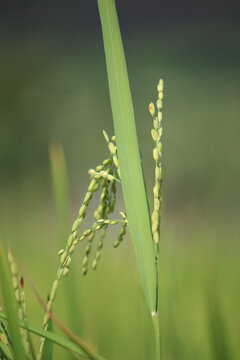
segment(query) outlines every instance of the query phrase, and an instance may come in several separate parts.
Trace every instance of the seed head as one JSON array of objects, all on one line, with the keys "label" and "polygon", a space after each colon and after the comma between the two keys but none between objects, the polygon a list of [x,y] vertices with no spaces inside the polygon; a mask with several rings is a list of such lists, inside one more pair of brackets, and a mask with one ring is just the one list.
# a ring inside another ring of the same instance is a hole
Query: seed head
[{"label": "seed head", "polygon": [[95,170],[91,168],[91,169],[88,170],[88,172],[90,176],[94,176],[95,174]]},{"label": "seed head", "polygon": [[63,276],[67,276],[69,272],[69,268],[68,267],[64,267],[63,272]]},{"label": "seed head", "polygon": [[90,244],[86,246],[85,250],[85,254],[88,255],[90,253],[91,249],[91,245]]},{"label": "seed head", "polygon": [[124,212],[120,211],[120,215],[124,218],[122,219],[127,219],[126,214]]},{"label": "seed head", "polygon": [[153,151],[153,157],[156,162],[159,160],[159,153],[157,148],[154,148]]},{"label": "seed head", "polygon": [[160,207],[160,202],[158,198],[155,198],[154,201],[154,210],[155,210],[159,211]]},{"label": "seed head", "polygon": [[158,111],[158,119],[161,124],[162,118],[162,112],[160,111]]},{"label": "seed head", "polygon": [[108,145],[110,153],[113,155],[115,155],[117,150],[116,146],[115,146],[111,141]]},{"label": "seed head", "polygon": [[22,290],[24,287],[24,280],[23,276],[21,276],[20,281],[20,286]]},{"label": "seed head", "polygon": [[49,301],[52,302],[54,301],[58,285],[59,285],[59,281],[57,280],[55,280],[52,287],[50,296]]},{"label": "seed head", "polygon": [[157,211],[155,209],[152,214],[152,221],[153,223],[158,220],[159,215]]},{"label": "seed head", "polygon": [[153,121],[153,126],[155,130],[157,130],[159,126],[159,118],[155,117]]},{"label": "seed head", "polygon": [[116,168],[119,168],[119,164],[117,156],[114,156],[113,159],[114,164]]},{"label": "seed head", "polygon": [[65,250],[62,255],[60,260],[60,264],[63,265],[67,257],[67,253]]},{"label": "seed head", "polygon": [[20,292],[18,288],[15,290],[15,297],[18,303],[19,302],[21,301]]},{"label": "seed head", "polygon": [[157,143],[158,137],[158,133],[156,129],[152,129],[151,132],[152,137],[155,143],[156,141]]},{"label": "seed head", "polygon": [[94,179],[92,179],[89,185],[88,190],[90,192],[91,192],[96,183],[96,180]]},{"label": "seed head", "polygon": [[163,91],[163,87],[164,83],[162,79],[161,80],[160,78],[159,83],[157,88],[158,92],[162,92]]},{"label": "seed head", "polygon": [[153,239],[155,244],[158,244],[159,242],[159,235],[157,231],[156,230],[153,234]]},{"label": "seed head", "polygon": [[76,219],[73,224],[72,227],[72,232],[76,231],[78,228],[80,224],[80,220],[78,219]]},{"label": "seed head", "polygon": [[69,253],[72,254],[75,250],[75,245],[72,245],[69,250]]},{"label": "seed head", "polygon": [[150,103],[149,106],[149,111],[151,116],[154,117],[155,115],[155,108],[153,103]]},{"label": "seed head", "polygon": [[96,182],[94,186],[92,191],[95,192],[99,189],[100,185],[100,182]]},{"label": "seed head", "polygon": [[160,185],[157,183],[156,183],[153,189],[154,197],[158,198],[159,196]]},{"label": "seed head", "polygon": [[62,255],[64,251],[64,249],[62,249],[58,251],[58,255]]},{"label": "seed head", "polygon": [[82,205],[80,208],[79,213],[79,217],[82,218],[84,217],[86,213],[87,207],[86,205]]},{"label": "seed head", "polygon": [[92,268],[94,271],[97,267],[97,261],[95,258],[92,264]]},{"label": "seed head", "polygon": [[88,261],[88,257],[86,256],[84,256],[83,261],[83,263],[82,263],[84,267],[87,265]]},{"label": "seed head", "polygon": [[157,147],[159,154],[160,155],[161,155],[162,149],[162,143],[160,143],[162,142],[158,143]]},{"label": "seed head", "polygon": [[107,143],[109,143],[109,137],[105,130],[103,130],[103,134]]},{"label": "seed head", "polygon": [[0,333],[0,342],[1,342],[6,345],[8,344],[8,340],[6,335],[4,333]]},{"label": "seed head", "polygon": [[159,224],[157,219],[156,221],[152,223],[152,230],[153,234],[158,228],[158,226]]},{"label": "seed head", "polygon": [[100,165],[96,167],[96,171],[98,172],[103,170],[104,169],[104,165]]},{"label": "seed head", "polygon": [[17,274],[17,267],[15,263],[16,262],[14,262],[10,264],[12,274]]},{"label": "seed head", "polygon": [[157,102],[157,108],[158,110],[162,109],[163,104],[162,106],[162,100],[158,99]]},{"label": "seed head", "polygon": [[88,229],[84,231],[82,235],[83,236],[85,237],[90,235],[92,231],[91,229]]},{"label": "seed head", "polygon": [[66,267],[69,267],[72,259],[70,258],[72,257],[68,256],[65,264]]},{"label": "seed head", "polygon": [[106,166],[110,164],[111,160],[109,157],[108,159],[106,159],[103,161],[103,165]]},{"label": "seed head", "polygon": [[155,171],[155,176],[156,180],[160,180],[161,178],[161,167],[156,166]]}]

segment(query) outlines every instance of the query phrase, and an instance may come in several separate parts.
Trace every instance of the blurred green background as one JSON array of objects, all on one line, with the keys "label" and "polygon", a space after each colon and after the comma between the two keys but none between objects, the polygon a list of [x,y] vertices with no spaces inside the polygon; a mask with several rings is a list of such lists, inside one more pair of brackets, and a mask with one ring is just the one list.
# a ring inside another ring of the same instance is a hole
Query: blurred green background
[{"label": "blurred green background", "polygon": [[[156,87],[160,76],[165,82],[163,119],[164,133],[164,197],[160,265],[160,311],[163,360],[210,359],[240,359],[240,277],[239,256],[240,174],[239,151],[240,117],[239,104],[240,62],[238,4],[209,2],[157,4],[153,1],[128,4],[124,0],[118,6],[136,118],[136,122],[146,178],[150,204],[152,200],[153,172],[151,129],[152,124],[147,105],[156,99]],[[100,26],[95,2],[77,1],[34,4],[26,2],[6,5],[1,15],[0,102],[0,160],[1,166],[0,189],[0,234],[5,244],[10,244],[21,272],[30,274],[45,299],[57,270],[59,243],[50,170],[48,148],[50,141],[57,140],[63,144],[68,170],[70,194],[68,213],[69,231],[88,186],[88,169],[97,165],[107,156],[107,148],[102,133],[103,128],[111,135],[113,128]],[[151,324],[139,285],[129,237],[118,250],[111,247],[118,231],[113,228],[107,237],[97,271],[81,277],[81,265],[84,247],[74,256],[72,270],[69,276],[70,287],[62,283],[53,309],[57,316],[108,359],[152,359],[154,351]],[[26,280],[27,310],[29,321],[41,325],[43,312]],[[66,351],[55,348],[55,359],[67,359]],[[124,210],[122,199],[119,195],[117,210]],[[92,222],[89,216],[83,230]]]}]

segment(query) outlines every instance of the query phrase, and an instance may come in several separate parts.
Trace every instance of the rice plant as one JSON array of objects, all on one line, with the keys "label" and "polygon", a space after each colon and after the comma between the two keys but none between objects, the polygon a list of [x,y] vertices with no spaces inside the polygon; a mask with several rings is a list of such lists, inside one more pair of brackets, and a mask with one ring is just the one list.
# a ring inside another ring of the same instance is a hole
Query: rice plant
[{"label": "rice plant", "polygon": [[[162,115],[163,81],[160,80],[157,88],[158,94],[156,105],[157,113],[153,102],[149,106],[149,112],[153,119],[153,128],[151,132],[154,143],[153,157],[155,164],[155,181],[153,191],[154,197],[153,212],[150,216],[143,172],[140,158],[130,89],[124,53],[114,0],[99,0],[98,4],[102,28],[109,86],[115,133],[111,138],[103,131],[109,153],[108,157],[93,169],[89,170],[90,182],[76,218],[73,224],[65,246],[58,251],[59,265],[46,303],[39,297],[45,312],[42,325],[42,330],[34,327],[28,323],[25,309],[24,280],[19,278],[15,261],[11,252],[8,253],[9,264],[11,269],[13,288],[10,288],[3,250],[0,255],[1,265],[2,290],[5,295],[6,313],[1,310],[0,315],[2,319],[8,319],[10,334],[5,331],[4,322],[1,323],[1,355],[3,359],[11,359],[13,354],[14,359],[52,359],[52,341],[72,351],[90,359],[103,359],[58,320],[53,313],[53,304],[61,281],[69,273],[74,252],[79,243],[86,242],[81,274],[86,275],[89,270],[90,261],[94,240],[98,236],[96,251],[91,262],[91,266],[94,271],[98,266],[108,227],[112,225],[121,224],[121,230],[113,245],[116,249],[121,243],[128,227],[130,231],[139,277],[145,297],[153,322],[156,346],[156,359],[161,359],[158,308],[158,268],[160,229],[160,217],[162,198],[162,169],[161,165],[162,149]],[[58,214],[59,233],[62,245],[67,226],[66,179],[62,151],[51,145],[50,153],[53,183]],[[100,190],[99,203],[93,214],[93,221],[91,227],[84,230],[84,220],[87,214],[89,204],[93,197]],[[116,202],[116,194],[118,185],[122,186],[125,208],[120,214],[120,219],[114,219],[110,217],[114,210]],[[52,332],[52,321],[67,334],[71,341],[64,340]],[[30,331],[41,336],[36,356],[31,341]]]}]

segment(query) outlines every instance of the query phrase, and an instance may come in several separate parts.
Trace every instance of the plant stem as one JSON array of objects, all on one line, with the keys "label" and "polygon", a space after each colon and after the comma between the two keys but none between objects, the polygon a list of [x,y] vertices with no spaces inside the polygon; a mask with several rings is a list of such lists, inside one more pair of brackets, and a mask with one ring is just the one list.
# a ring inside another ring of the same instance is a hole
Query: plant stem
[{"label": "plant stem", "polygon": [[159,317],[159,316],[158,312],[156,312],[152,313],[152,315],[153,326],[155,338],[156,356],[156,360],[160,360],[161,358],[161,352],[160,335]]}]

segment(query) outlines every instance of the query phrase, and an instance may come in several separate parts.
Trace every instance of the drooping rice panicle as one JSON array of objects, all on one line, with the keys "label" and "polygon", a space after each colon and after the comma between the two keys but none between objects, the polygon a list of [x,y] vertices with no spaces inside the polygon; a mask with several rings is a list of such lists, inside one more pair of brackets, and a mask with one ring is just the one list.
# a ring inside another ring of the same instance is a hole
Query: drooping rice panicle
[{"label": "drooping rice panicle", "polygon": [[103,225],[100,226],[97,222],[98,219],[106,214],[106,209],[107,201],[109,197],[108,188],[108,183],[107,179],[104,179],[101,184],[102,186],[102,192],[100,196],[100,199],[98,207],[94,213],[94,217],[96,221],[93,224],[91,228],[91,233],[88,237],[88,244],[85,250],[85,255],[83,261],[83,272],[82,270],[83,275],[86,275],[88,267],[88,261],[91,249],[91,245],[95,235],[95,232],[103,227]]},{"label": "drooping rice panicle", "polygon": [[[100,257],[100,251],[102,248],[107,226],[106,224],[99,224],[98,221],[100,218],[107,219],[109,213],[114,210],[116,199],[116,182],[120,182],[120,176],[119,165],[117,155],[117,149],[114,143],[116,140],[114,135],[110,141],[106,132],[104,132],[104,136],[107,142],[110,153],[110,157],[103,161],[101,165],[97,166],[95,169],[90,169],[89,173],[92,178],[81,207],[80,208],[78,217],[74,222],[72,226],[72,230],[67,242],[65,249],[61,249],[58,253],[60,257],[60,264],[58,269],[56,278],[54,281],[47,304],[47,310],[44,316],[42,328],[47,330],[48,324],[53,303],[60,280],[60,279],[68,274],[72,258],[72,255],[78,243],[83,241],[86,237],[88,239],[88,243],[85,249],[85,254],[83,260],[83,267],[82,274],[86,275],[88,268],[88,261],[96,231],[103,229],[97,247],[97,251],[92,266],[93,270],[97,267],[97,263]],[[80,226],[86,214],[89,203],[92,198],[94,193],[98,190],[101,185],[102,189],[99,205],[94,214],[95,221],[90,229],[85,230],[80,236],[78,235]],[[44,343],[44,338],[41,338],[39,351],[37,360],[41,360]],[[120,236],[121,240],[125,232],[122,230]]]},{"label": "drooping rice panicle", "polygon": [[104,225],[102,231],[102,233],[98,242],[97,249],[94,260],[93,260],[92,264],[92,268],[94,271],[97,267],[98,262],[100,258],[101,248],[102,250],[103,245],[103,241],[106,235],[107,225]]},{"label": "drooping rice panicle", "polygon": [[122,243],[123,238],[126,233],[127,225],[128,227],[128,222],[126,216],[126,214],[121,212],[120,214],[122,215],[123,219],[122,223],[122,227],[119,235],[117,239],[114,243],[113,245],[115,249],[116,248],[120,245],[121,241]]},{"label": "drooping rice panicle", "polygon": [[118,237],[117,242],[116,240],[113,246],[116,247],[118,247],[120,243],[121,243],[126,232],[126,229],[128,225],[128,221],[125,213],[121,212],[120,213],[123,218],[122,220],[117,220],[103,219],[99,219],[98,222],[100,224],[104,224],[108,226],[109,225],[116,225],[121,223],[122,224],[122,228]]},{"label": "drooping rice panicle", "polygon": [[[72,226],[71,234],[69,235],[65,249],[61,249],[58,253],[60,257],[60,263],[57,272],[56,277],[53,283],[47,303],[46,308],[47,310],[44,315],[42,327],[45,330],[47,330],[51,311],[54,299],[56,295],[57,289],[59,285],[60,279],[68,274],[72,256],[78,243],[79,243],[81,237],[78,236],[78,232],[81,224],[86,215],[87,210],[89,203],[92,198],[94,193],[99,189],[100,185],[100,180],[92,178],[88,187],[88,190],[86,194],[82,204],[79,210],[78,218],[74,222]],[[45,339],[46,338],[42,337],[40,343],[37,359],[41,360]],[[103,172],[112,162],[111,157],[104,160],[100,166]]]},{"label": "drooping rice panicle", "polygon": [[[26,312],[25,293],[24,290],[24,283],[23,278],[22,276],[19,282],[19,279],[18,272],[17,268],[16,263],[12,254],[11,251],[8,251],[8,259],[12,276],[12,282],[15,294],[15,297],[17,301],[18,305],[18,315],[19,319],[26,321],[27,321]],[[31,358],[30,344],[30,340],[28,332],[26,329],[20,327],[20,332],[22,337],[22,341],[26,357],[29,359]]]},{"label": "drooping rice panicle", "polygon": [[[155,181],[153,189],[154,200],[152,216],[151,218],[152,224],[152,233],[153,239],[155,246],[155,259],[156,279],[156,304],[155,311],[152,312],[152,316],[154,320],[154,325],[156,333],[159,333],[158,312],[158,267],[159,251],[160,229],[161,214],[162,198],[162,166],[161,162],[162,158],[162,115],[161,108],[162,110],[163,88],[163,81],[161,78],[157,86],[158,94],[158,98],[156,103],[157,111],[157,117],[155,111],[155,107],[153,103],[150,103],[149,107],[149,111],[153,119],[153,127],[151,132],[152,138],[155,144],[153,151],[153,158],[155,162]],[[158,338],[159,341],[159,335]]]},{"label": "drooping rice panicle", "polygon": [[103,134],[107,143],[108,147],[108,148],[113,159],[113,162],[115,166],[117,174],[118,174],[117,178],[120,179],[120,174],[119,163],[117,155],[116,138],[115,136],[112,136],[111,140],[113,140],[110,142],[108,134],[104,131],[103,130]]},{"label": "drooping rice panicle", "polygon": [[154,201],[152,216],[152,228],[153,238],[155,245],[156,256],[159,250],[160,225],[160,216],[162,200],[162,167],[161,163],[162,155],[162,144],[161,140],[162,136],[162,115],[161,108],[162,110],[163,88],[163,80],[160,80],[157,88],[158,90],[157,110],[159,110],[156,117],[155,111],[155,107],[152,102],[149,106],[149,111],[153,119],[153,128],[151,132],[152,137],[155,144],[155,147],[153,151],[153,156],[155,163],[155,181],[153,189]]}]

